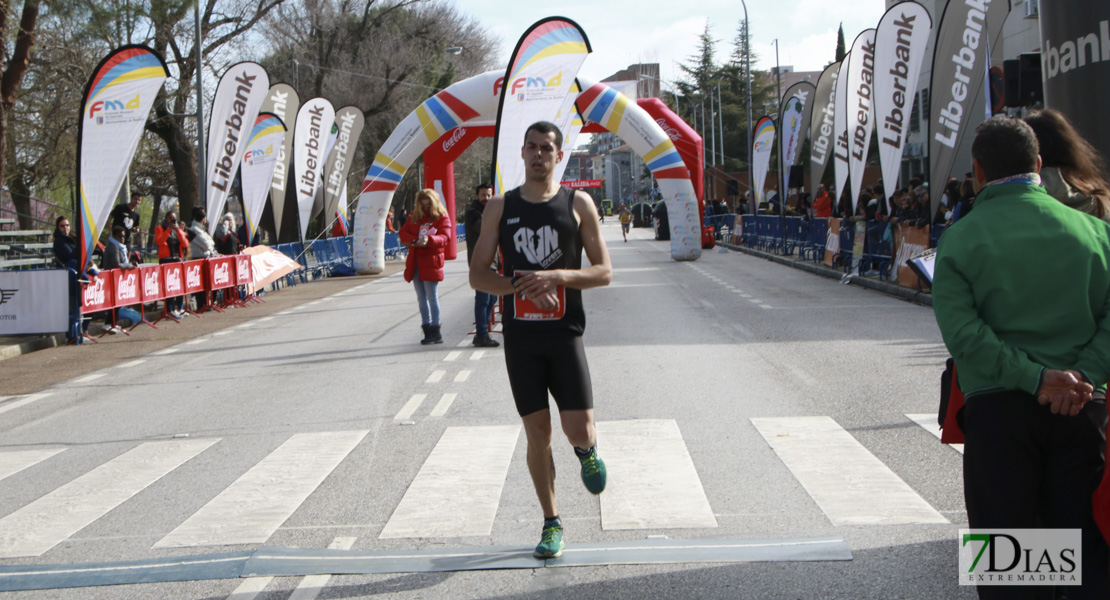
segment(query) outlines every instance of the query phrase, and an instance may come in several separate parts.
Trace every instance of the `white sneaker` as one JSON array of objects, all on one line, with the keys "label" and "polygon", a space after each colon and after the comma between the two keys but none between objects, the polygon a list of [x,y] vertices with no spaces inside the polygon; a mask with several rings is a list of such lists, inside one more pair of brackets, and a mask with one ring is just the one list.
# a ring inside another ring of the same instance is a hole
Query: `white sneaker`
[{"label": "white sneaker", "polygon": [[113,326],[106,329],[106,333],[113,335],[117,335],[123,332],[123,330],[118,326]]}]

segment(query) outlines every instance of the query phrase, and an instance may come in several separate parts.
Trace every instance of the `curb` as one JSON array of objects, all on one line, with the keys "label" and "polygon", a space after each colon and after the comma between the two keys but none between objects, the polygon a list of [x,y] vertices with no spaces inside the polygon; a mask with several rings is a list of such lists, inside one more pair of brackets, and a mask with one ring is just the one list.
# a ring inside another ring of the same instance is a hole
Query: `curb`
[{"label": "curb", "polygon": [[66,343],[66,333],[57,333],[43,336],[16,344],[0,345],[0,360],[4,360],[16,357],[36,351],[48,348],[60,346]]},{"label": "curb", "polygon": [[820,263],[813,263],[772,254],[725,242],[717,242],[718,246],[760,258],[807,272],[813,274],[855,285],[889,295],[922,306],[932,307],[932,300],[931,293],[923,291],[918,291],[888,282],[871,279],[857,275],[846,275],[839,270],[828,267]]}]

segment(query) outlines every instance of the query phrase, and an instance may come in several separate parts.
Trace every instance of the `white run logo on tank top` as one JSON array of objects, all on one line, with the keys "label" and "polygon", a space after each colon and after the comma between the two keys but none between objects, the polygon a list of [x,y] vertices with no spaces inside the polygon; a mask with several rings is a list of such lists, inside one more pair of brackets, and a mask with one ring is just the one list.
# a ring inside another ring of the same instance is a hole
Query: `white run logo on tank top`
[{"label": "white run logo on tank top", "polygon": [[545,225],[537,232],[525,227],[518,228],[513,237],[515,249],[522,254],[531,262],[545,268],[561,257],[563,253],[559,246],[558,233],[550,226]]}]

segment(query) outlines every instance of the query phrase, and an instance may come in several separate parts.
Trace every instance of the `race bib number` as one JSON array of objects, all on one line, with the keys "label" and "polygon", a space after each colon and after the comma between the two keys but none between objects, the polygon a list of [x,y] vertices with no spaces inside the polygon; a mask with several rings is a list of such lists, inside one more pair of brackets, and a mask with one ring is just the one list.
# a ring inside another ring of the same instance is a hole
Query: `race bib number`
[{"label": "race bib number", "polygon": [[[565,286],[556,286],[555,291],[558,303],[554,310],[542,310],[533,302],[520,293],[513,294],[514,318],[521,321],[548,321],[561,319],[565,314]],[[522,276],[533,271],[514,271],[515,275]]]}]

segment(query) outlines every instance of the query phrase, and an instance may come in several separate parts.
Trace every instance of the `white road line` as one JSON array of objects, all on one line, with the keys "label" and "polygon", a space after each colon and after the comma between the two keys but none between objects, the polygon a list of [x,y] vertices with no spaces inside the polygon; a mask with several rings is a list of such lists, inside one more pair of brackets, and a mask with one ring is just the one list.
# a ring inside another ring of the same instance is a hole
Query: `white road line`
[{"label": "white road line", "polygon": [[443,360],[448,362],[457,360],[462,354],[462,351],[453,351],[446,355]]},{"label": "white road line", "polygon": [[101,373],[94,373],[75,380],[75,382],[80,383],[84,383],[93,381],[103,377],[107,374]]},{"label": "white road line", "polygon": [[203,343],[208,340],[205,338],[201,338],[195,340],[189,341],[184,343],[184,345],[194,345],[198,344]]},{"label": "white road line", "polygon": [[273,577],[252,577],[244,579],[240,585],[228,596],[227,600],[254,600],[268,585],[273,579]]},{"label": "white road line", "polygon": [[[939,440],[942,432],[940,427],[937,422],[937,413],[926,413],[924,414],[905,414],[905,416],[926,430],[933,435]],[[964,454],[964,444],[946,444],[951,448],[961,454]]]},{"label": "white road line", "polygon": [[261,323],[269,321],[273,319],[273,317],[272,316],[268,316],[257,320],[258,323]]},{"label": "white road line", "polygon": [[144,359],[135,360],[118,365],[117,364],[117,368],[130,368],[144,363],[147,361]]},{"label": "white road line", "polygon": [[471,373],[471,370],[462,370],[454,377],[454,382],[458,383],[466,381]]},{"label": "white road line", "polygon": [[295,434],[154,546],[154,548],[264,543],[295,511],[367,434],[367,430]]},{"label": "white road line", "polygon": [[499,426],[448,427],[437,443],[380,534],[380,539],[474,536],[487,536],[491,533],[505,480],[520,431],[521,425]]},{"label": "white road line", "polygon": [[457,395],[456,393],[444,393],[440,400],[433,409],[430,414],[430,416],[435,417],[444,416],[454,401]]},{"label": "white road line", "polygon": [[472,340],[469,338],[464,338],[464,339],[460,341],[457,345],[457,347],[464,347],[472,344]]},{"label": "white road line", "polygon": [[748,300],[753,303],[757,304],[761,304],[762,302],[760,299],[748,297]]},{"label": "white road line", "polygon": [[230,330],[226,329],[224,330],[218,331],[211,334],[213,337],[226,335],[233,332]]},{"label": "white road line", "polygon": [[256,323],[252,321],[250,322],[245,322],[235,327],[239,328],[247,328],[252,326]]},{"label": "white road line", "polygon": [[[23,396],[4,397],[0,397],[0,401],[4,401],[0,406],[0,414],[34,402],[52,395],[48,392]],[[98,375],[96,378],[102,377],[104,375]]]},{"label": "white road line", "polygon": [[426,394],[413,394],[394,417],[394,420],[404,420],[410,418],[426,398]]},{"label": "white road line", "polygon": [[4,452],[0,453],[0,481],[27,468],[45,460],[65,450],[64,448],[58,448],[54,449],[41,449]]},{"label": "white road line", "polygon": [[741,297],[746,298],[751,298],[751,295],[740,291],[737,292]]},{"label": "white road line", "polygon": [[753,418],[751,422],[834,525],[880,525],[942,523],[949,522],[884,464],[831,418],[824,416],[807,417]]},{"label": "white road line", "polygon": [[39,556],[101,517],[179,466],[216,443],[218,439],[190,439],[150,442],[144,443],[16,511],[0,520],[0,557],[6,558]]},{"label": "white road line", "polygon": [[774,308],[773,306],[766,304],[759,304],[759,307],[762,309],[770,309]]},{"label": "white road line", "polygon": [[485,352],[484,350],[476,350],[478,351],[474,351],[470,358],[470,360],[479,360],[484,356]]},{"label": "white road line", "polygon": [[434,370],[428,377],[424,383],[437,383],[442,380],[443,376],[446,374],[446,370]]},{"label": "white road line", "polygon": [[703,298],[698,298],[699,302],[704,306],[711,309],[714,308],[714,304],[708,301]]},{"label": "white road line", "polygon": [[597,423],[599,456],[605,461],[610,476],[605,492],[600,496],[602,525],[605,530],[676,528],[712,528],[718,525],[676,422],[672,420],[632,420]]},{"label": "white road line", "polygon": [[[314,600],[330,580],[331,575],[323,574],[325,575],[312,575],[304,577],[287,600]],[[353,537],[337,537],[327,548],[337,550],[349,550],[354,544],[357,538]]]},{"label": "white road line", "polygon": [[177,348],[169,348],[155,352],[151,355],[160,356],[168,355],[176,353],[181,350]]}]

